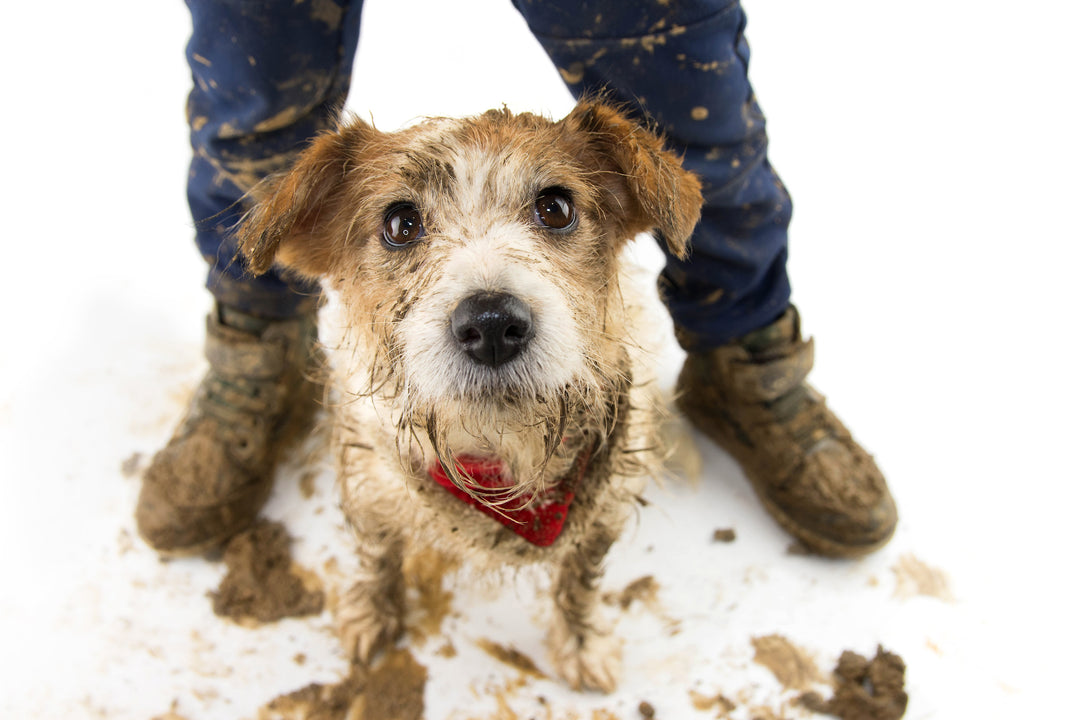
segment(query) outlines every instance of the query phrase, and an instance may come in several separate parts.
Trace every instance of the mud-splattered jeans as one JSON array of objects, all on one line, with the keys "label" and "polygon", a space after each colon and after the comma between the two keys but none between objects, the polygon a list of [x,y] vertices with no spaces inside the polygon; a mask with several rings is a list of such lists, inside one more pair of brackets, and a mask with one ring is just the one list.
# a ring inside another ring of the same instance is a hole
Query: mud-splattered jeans
[{"label": "mud-splattered jeans", "polygon": [[[771,322],[787,308],[790,291],[786,270],[790,197],[767,161],[765,122],[747,78],[749,50],[743,35],[745,16],[738,0],[680,0],[629,2],[622,0],[512,0],[575,95],[606,89],[612,99],[657,121],[671,145],[704,181],[706,206],[692,241],[692,259],[684,262],[670,256],[660,279],[660,291],[675,321],[680,342],[688,349],[716,346]],[[318,290],[272,273],[255,279],[245,272],[229,233],[243,211],[241,197],[261,176],[286,166],[314,133],[326,126],[348,92],[359,31],[361,0],[187,0],[195,28],[187,52],[195,83],[187,105],[194,153],[188,188],[199,248],[210,264],[208,287],[219,301],[267,317],[288,317],[314,308]]]}]

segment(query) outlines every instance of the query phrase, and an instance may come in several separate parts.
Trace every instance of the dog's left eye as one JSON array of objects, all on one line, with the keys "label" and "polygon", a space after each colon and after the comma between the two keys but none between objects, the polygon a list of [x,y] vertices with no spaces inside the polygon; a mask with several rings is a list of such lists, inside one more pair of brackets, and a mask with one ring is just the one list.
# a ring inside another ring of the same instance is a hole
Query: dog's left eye
[{"label": "dog's left eye", "polygon": [[538,224],[544,227],[556,230],[569,230],[575,225],[577,218],[575,207],[567,194],[561,190],[549,189],[540,193],[536,200],[534,217]]},{"label": "dog's left eye", "polygon": [[389,247],[400,248],[413,244],[425,234],[422,218],[418,210],[413,205],[400,205],[393,208],[387,213],[383,227],[383,240]]}]

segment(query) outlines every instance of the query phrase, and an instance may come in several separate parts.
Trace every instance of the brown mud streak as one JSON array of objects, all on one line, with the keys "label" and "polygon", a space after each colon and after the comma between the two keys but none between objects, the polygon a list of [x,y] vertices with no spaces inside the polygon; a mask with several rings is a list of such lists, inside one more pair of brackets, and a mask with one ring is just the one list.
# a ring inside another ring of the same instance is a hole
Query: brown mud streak
[{"label": "brown mud streak", "polygon": [[813,683],[825,682],[818,667],[806,652],[780,635],[770,635],[751,639],[755,650],[754,661],[770,670],[780,683],[787,689],[808,690]]},{"label": "brown mud streak", "polygon": [[937,598],[945,602],[954,602],[955,598],[952,592],[947,574],[942,570],[928,565],[911,553],[907,553],[900,557],[896,563],[891,569],[896,579],[896,585],[893,596],[904,600],[919,595]]},{"label": "brown mud streak", "polygon": [[407,622],[408,631],[415,640],[421,642],[440,633],[443,621],[452,613],[453,592],[443,587],[443,579],[446,574],[457,569],[458,563],[448,556],[433,550],[423,550],[405,557],[403,571],[408,590],[409,616]]},{"label": "brown mud streak", "polygon": [[715,709],[718,713],[716,717],[721,718],[725,718],[733,711],[737,708],[736,704],[722,694],[707,695],[690,689],[689,694],[692,704],[697,711],[707,711]]},{"label": "brown mud streak", "polygon": [[645,575],[631,582],[619,593],[606,593],[603,599],[607,604],[617,604],[623,610],[628,610],[635,601],[639,601],[645,606],[654,610],[658,604],[657,595],[659,588],[659,584],[652,575]]},{"label": "brown mud streak", "polygon": [[548,676],[540,670],[531,658],[511,647],[504,646],[487,639],[476,640],[476,645],[497,660],[518,670],[524,674],[545,680]]}]

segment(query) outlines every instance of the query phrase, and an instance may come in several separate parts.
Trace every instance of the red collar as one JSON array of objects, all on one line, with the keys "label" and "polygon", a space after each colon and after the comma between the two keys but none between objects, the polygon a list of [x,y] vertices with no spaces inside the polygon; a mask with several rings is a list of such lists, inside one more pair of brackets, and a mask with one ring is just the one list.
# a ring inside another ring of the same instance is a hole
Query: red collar
[{"label": "red collar", "polygon": [[[592,453],[590,448],[586,448],[578,456],[569,473],[548,488],[526,507],[530,498],[526,496],[515,499],[502,506],[497,510],[481,504],[453,483],[440,462],[428,469],[429,476],[456,497],[498,521],[529,542],[540,547],[547,547],[555,542],[562,530],[567,517],[569,506],[584,475]],[[493,489],[508,488],[513,486],[513,480],[505,474],[506,468],[501,461],[464,455],[456,460],[459,471],[480,487]]]}]

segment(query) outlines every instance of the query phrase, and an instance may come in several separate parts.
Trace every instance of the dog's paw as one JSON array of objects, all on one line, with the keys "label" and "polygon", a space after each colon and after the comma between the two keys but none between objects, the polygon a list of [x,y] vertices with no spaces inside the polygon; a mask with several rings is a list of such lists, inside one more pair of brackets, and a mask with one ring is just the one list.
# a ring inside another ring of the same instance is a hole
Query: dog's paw
[{"label": "dog's paw", "polygon": [[347,654],[362,664],[367,665],[378,652],[393,645],[404,631],[403,609],[388,601],[385,595],[381,595],[368,584],[358,583],[350,588],[338,605],[336,617],[340,639]]},{"label": "dog's paw", "polygon": [[557,623],[549,636],[549,648],[555,671],[574,690],[592,690],[609,693],[615,690],[620,679],[622,662],[622,641],[609,631],[591,630],[575,634],[562,623]]}]

